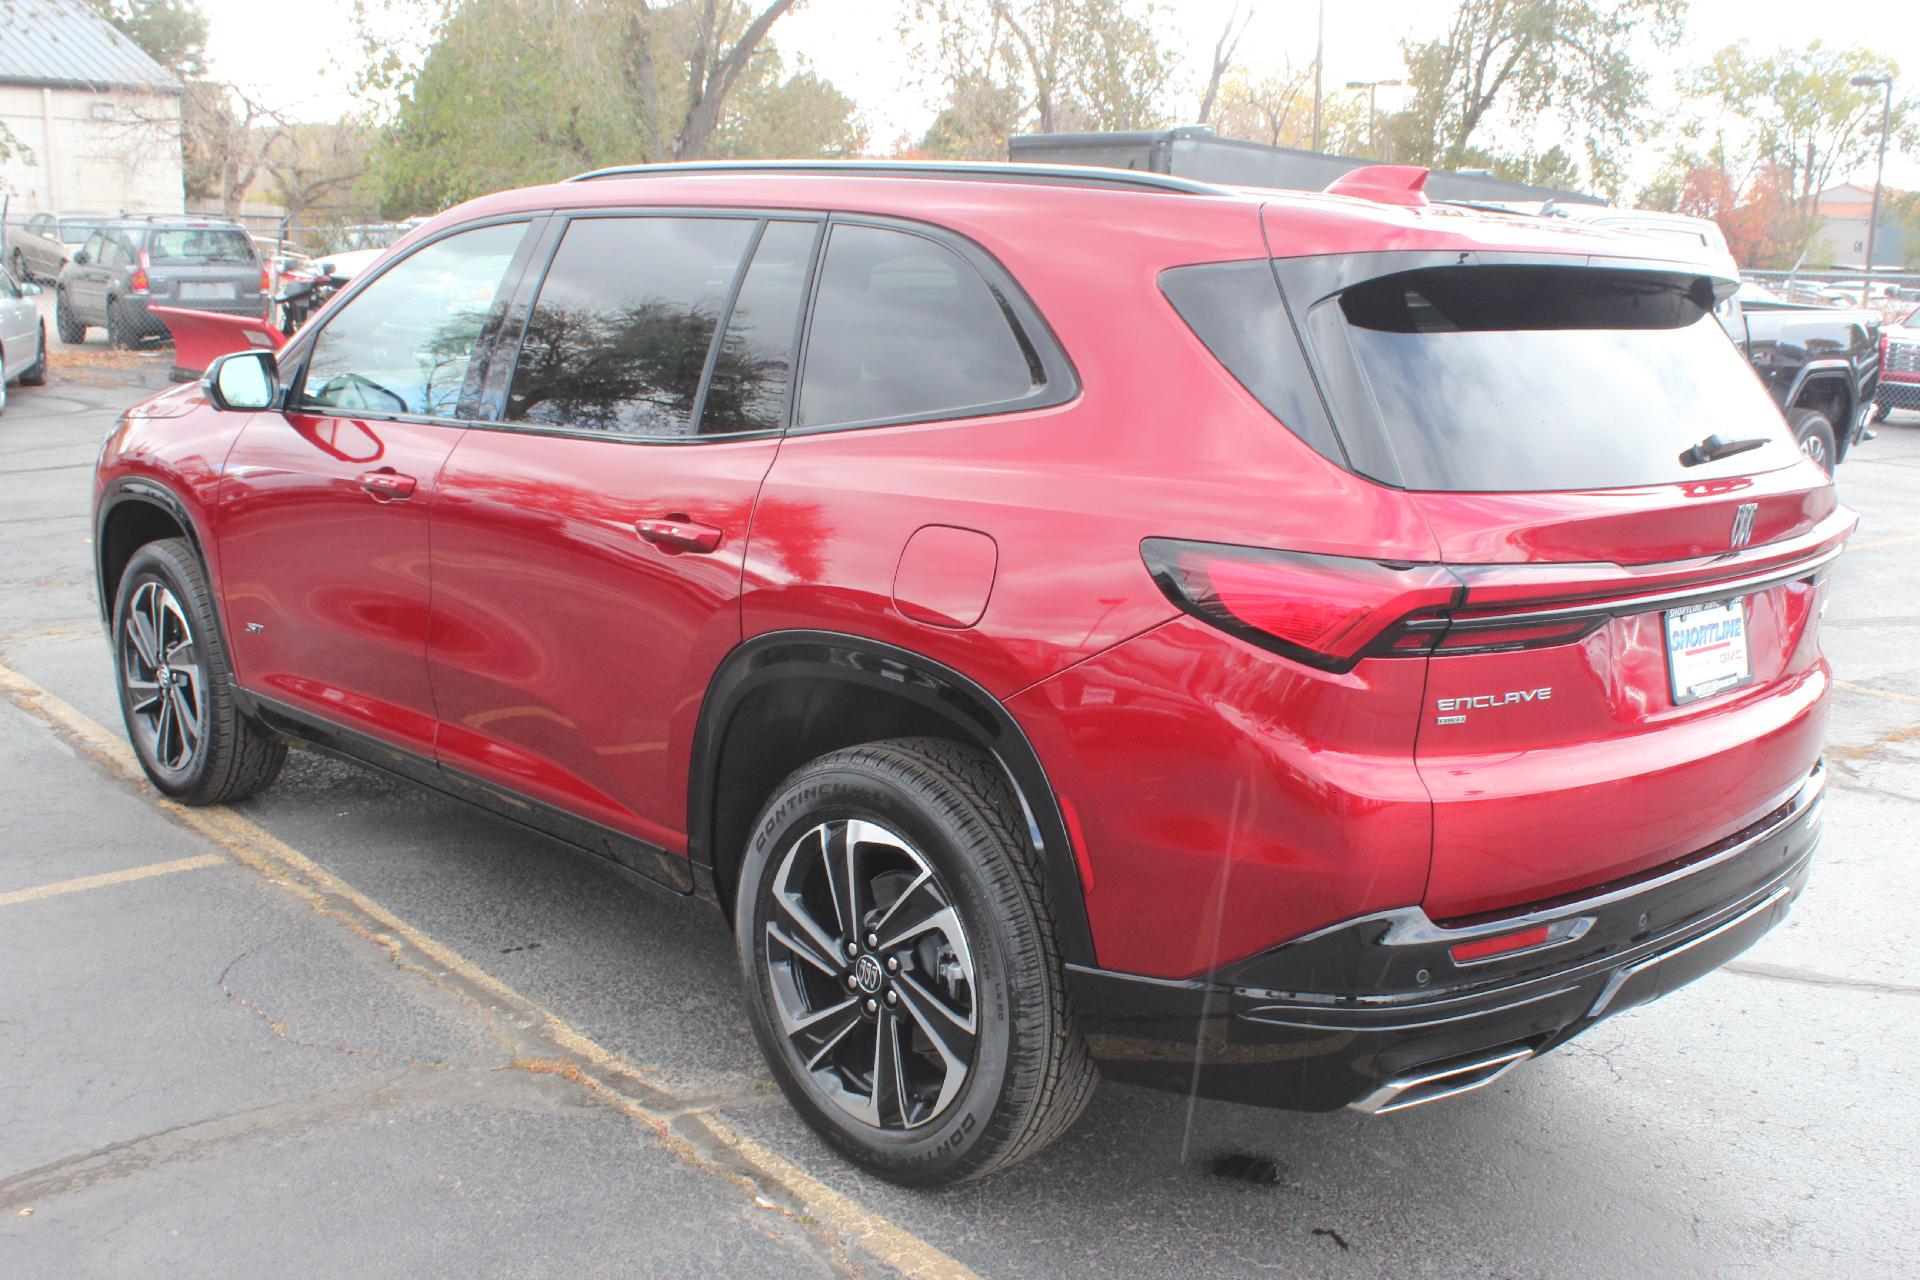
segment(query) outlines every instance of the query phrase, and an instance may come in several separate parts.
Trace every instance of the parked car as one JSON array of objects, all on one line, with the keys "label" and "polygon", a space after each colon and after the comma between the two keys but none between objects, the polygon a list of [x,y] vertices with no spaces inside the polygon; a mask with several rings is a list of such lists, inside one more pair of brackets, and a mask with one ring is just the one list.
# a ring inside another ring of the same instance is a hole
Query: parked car
[{"label": "parked car", "polygon": [[1884,421],[1893,409],[1920,411],[1920,308],[1908,314],[1896,325],[1889,325],[1882,333],[1882,374],[1875,393],[1873,420]]},{"label": "parked car", "polygon": [[38,213],[7,229],[4,259],[16,282],[24,284],[37,280],[54,280],[74,250],[84,243],[101,221],[99,216],[59,216],[49,213]]},{"label": "parked car", "polygon": [[130,346],[147,337],[164,335],[165,327],[147,312],[150,304],[238,315],[260,316],[266,312],[270,275],[250,236],[235,223],[193,216],[157,217],[111,220],[98,227],[60,273],[56,287],[56,323],[62,342],[81,343],[89,326],[104,326],[113,345]]},{"label": "parked car", "polygon": [[1722,313],[1722,320],[1780,406],[1803,451],[1830,472],[1866,433],[1882,374],[1881,317],[1877,311],[1794,304],[1756,296],[1744,287]]},{"label": "parked car", "polygon": [[5,268],[0,268],[0,414],[5,412],[8,397],[7,384],[16,380],[23,386],[45,385],[48,370],[44,327],[35,300],[40,291],[37,285],[19,282]]},{"label": "parked car", "polygon": [[838,1151],[905,1184],[978,1177],[1046,1146],[1081,1113],[1096,1073],[1279,1107],[1389,1112],[1459,1094],[1727,961],[1779,921],[1806,882],[1818,831],[1829,674],[1816,637],[1830,570],[1855,524],[1712,315],[1734,284],[1617,235],[1426,205],[1422,171],[1380,167],[1340,178],[1335,197],[1226,189],[1153,174],[995,165],[737,163],[611,170],[460,205],[393,247],[276,351],[237,352],[126,414],[99,456],[94,547],[122,711],[153,786],[188,805],[231,801],[270,784],[295,739],[469,799],[675,893],[715,902],[733,925],[748,1015],[772,1073],[800,1114]]}]

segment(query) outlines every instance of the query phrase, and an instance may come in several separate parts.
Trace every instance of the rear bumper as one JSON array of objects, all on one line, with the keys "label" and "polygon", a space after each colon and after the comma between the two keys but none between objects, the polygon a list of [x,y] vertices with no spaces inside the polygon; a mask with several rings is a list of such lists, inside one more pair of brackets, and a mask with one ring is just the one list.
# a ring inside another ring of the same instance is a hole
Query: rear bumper
[{"label": "rear bumper", "polygon": [[[1547,1051],[1611,1014],[1650,1001],[1728,962],[1780,921],[1804,886],[1819,834],[1825,769],[1817,766],[1794,792],[1754,824],[1716,844],[1627,880],[1495,918],[1438,924],[1414,906],[1339,924],[1201,979],[1172,981],[1069,966],[1069,984],[1092,1047],[1109,1077],[1231,1100],[1299,1110],[1329,1110],[1357,1103],[1370,1110],[1388,1110],[1486,1084],[1522,1058]],[[1490,960],[1455,965],[1450,947],[1545,924],[1550,944]]]}]

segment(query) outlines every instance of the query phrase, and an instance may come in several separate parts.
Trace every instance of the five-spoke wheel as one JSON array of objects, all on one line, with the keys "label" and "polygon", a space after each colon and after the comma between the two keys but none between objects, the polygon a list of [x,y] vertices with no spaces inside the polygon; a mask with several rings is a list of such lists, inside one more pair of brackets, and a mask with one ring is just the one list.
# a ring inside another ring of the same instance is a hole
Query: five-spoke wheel
[{"label": "five-spoke wheel", "polygon": [[1053,923],[1019,799],[993,758],[967,745],[934,739],[897,739],[834,751],[803,766],[778,787],[762,812],[741,868],[734,906],[737,938],[755,1034],[775,1076],[802,1116],[832,1145],[879,1174],[910,1185],[975,1178],[1036,1151],[1067,1128],[1084,1107],[1095,1079],[1085,1044],[1072,1022]]},{"label": "five-spoke wheel", "polygon": [[191,626],[175,594],[157,579],[139,583],[122,620],[118,642],[121,679],[129,700],[130,726],[144,754],[162,769],[177,773],[187,771],[205,738],[205,682]]},{"label": "five-spoke wheel", "polygon": [[965,929],[932,867],[904,838],[876,822],[840,818],[813,826],[786,850],[775,876],[765,962],[783,1030],[824,1094],[850,1115],[880,1129],[916,1129],[944,1113],[968,1077],[977,1033],[976,972]]},{"label": "five-spoke wheel", "polygon": [[165,539],[140,546],[128,561],[118,580],[111,633],[120,703],[130,739],[148,777],[163,793],[190,804],[220,803],[248,795],[271,782],[285,758],[285,745],[274,735],[244,715],[236,701],[231,672],[205,576],[192,545],[182,539]]}]

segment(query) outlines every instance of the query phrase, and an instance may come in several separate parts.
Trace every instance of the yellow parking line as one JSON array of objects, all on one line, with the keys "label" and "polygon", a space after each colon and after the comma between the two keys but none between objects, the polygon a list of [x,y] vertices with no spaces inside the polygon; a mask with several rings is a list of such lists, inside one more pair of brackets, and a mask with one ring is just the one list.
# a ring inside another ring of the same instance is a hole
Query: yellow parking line
[{"label": "yellow parking line", "polygon": [[1897,702],[1920,705],[1920,696],[1911,695],[1898,692],[1878,689],[1846,681],[1834,681],[1835,687],[1852,692]]},{"label": "yellow parking line", "polygon": [[1849,551],[1859,551],[1920,542],[1920,532],[1863,542],[1857,542],[1849,544]]},{"label": "yellow parking line", "polygon": [[[234,810],[223,807],[189,808],[159,797],[157,807],[219,845],[228,855],[362,936],[391,950],[396,962],[438,981],[450,978],[477,1003],[482,998],[510,1017],[490,1018],[496,1037],[514,1051],[516,1067],[563,1076],[583,1085],[652,1132],[685,1161],[743,1184],[765,1205],[825,1228],[903,1274],[935,1280],[979,1280],[975,1272],[912,1232],[842,1194],[698,1106],[697,1100],[675,1094],[644,1072],[307,858]],[[146,786],[128,742],[34,682],[0,662],[0,694],[47,723],[88,756],[126,782]]]},{"label": "yellow parking line", "polygon": [[151,864],[119,871],[61,881],[30,888],[0,893],[0,907],[4,907],[176,873],[223,864],[228,860],[220,854],[209,853],[161,863]]}]

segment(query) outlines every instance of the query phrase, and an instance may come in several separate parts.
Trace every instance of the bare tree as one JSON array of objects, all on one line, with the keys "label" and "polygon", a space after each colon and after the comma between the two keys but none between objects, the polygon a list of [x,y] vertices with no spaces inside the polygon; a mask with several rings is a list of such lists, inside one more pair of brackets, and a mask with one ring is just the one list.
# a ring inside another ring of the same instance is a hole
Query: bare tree
[{"label": "bare tree", "polygon": [[268,157],[281,142],[289,128],[282,117],[231,84],[209,81],[189,82],[182,105],[182,142],[189,194],[218,200],[225,215],[236,214],[245,196],[266,168]]},{"label": "bare tree", "polygon": [[1210,73],[1200,103],[1196,118],[1198,123],[1207,125],[1210,121],[1223,78],[1232,65],[1240,42],[1245,33],[1253,12],[1251,2],[1243,15],[1240,10],[1239,0],[1235,0],[1213,50]]},{"label": "bare tree", "polygon": [[[745,30],[728,46],[725,20],[735,12],[729,0],[705,0],[699,12],[695,43],[689,62],[687,108],[675,145],[676,160],[701,158],[720,119],[725,99],[777,20],[791,8],[796,0],[774,0],[749,22]],[[649,79],[652,73],[650,59],[644,71]],[[637,6],[645,13],[644,0]]]}]

